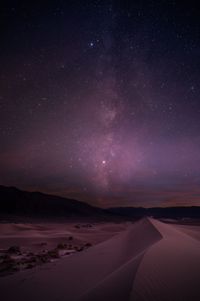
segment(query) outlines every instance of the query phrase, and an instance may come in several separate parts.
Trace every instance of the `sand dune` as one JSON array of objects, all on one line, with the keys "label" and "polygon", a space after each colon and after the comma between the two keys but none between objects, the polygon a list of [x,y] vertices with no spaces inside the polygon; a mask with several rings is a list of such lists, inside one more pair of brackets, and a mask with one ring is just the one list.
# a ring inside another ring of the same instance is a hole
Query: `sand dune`
[{"label": "sand dune", "polygon": [[113,300],[117,301],[136,300],[200,300],[200,290],[197,283],[200,278],[200,242],[173,225],[168,225],[152,219],[143,219],[129,227],[129,229],[104,242],[82,252],[56,262],[28,271],[21,272],[14,275],[5,277],[0,279],[0,288],[1,296],[4,301],[19,300],[38,300],[61,300],[94,301]]},{"label": "sand dune", "polygon": [[173,226],[164,224],[155,220],[151,220],[151,222],[159,231],[163,237],[157,244],[152,246],[145,255],[141,263],[136,275],[130,300],[155,300],[153,301],[162,300],[200,300],[200,290],[199,286],[200,272],[200,242],[182,232]]}]

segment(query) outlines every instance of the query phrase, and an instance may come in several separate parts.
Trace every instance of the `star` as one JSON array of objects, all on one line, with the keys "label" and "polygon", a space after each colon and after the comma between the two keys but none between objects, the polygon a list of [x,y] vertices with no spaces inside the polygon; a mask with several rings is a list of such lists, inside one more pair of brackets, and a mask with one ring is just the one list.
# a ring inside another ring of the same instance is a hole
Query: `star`
[{"label": "star", "polygon": [[94,42],[92,40],[89,44],[89,45],[92,49],[94,46]]}]

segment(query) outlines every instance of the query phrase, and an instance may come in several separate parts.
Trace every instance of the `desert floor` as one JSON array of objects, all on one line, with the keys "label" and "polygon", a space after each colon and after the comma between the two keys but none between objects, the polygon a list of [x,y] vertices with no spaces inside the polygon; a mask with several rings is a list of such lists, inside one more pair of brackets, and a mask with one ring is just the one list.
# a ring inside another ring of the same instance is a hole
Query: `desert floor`
[{"label": "desert floor", "polygon": [[108,223],[100,222],[96,223],[84,222],[79,223],[70,221],[71,222],[35,223],[36,222],[28,223],[0,223],[0,277],[26,269],[34,268],[36,266],[55,261],[62,258],[62,257],[72,255],[77,252],[80,252],[88,248],[106,240],[126,229],[132,222],[116,223]]}]

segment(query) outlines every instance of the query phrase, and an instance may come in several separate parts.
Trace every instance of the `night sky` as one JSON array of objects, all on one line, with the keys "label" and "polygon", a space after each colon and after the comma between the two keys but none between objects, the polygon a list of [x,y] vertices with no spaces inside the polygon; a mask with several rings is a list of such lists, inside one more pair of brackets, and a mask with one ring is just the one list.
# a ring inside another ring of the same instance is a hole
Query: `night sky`
[{"label": "night sky", "polygon": [[200,205],[200,27],[200,11],[197,6],[199,2],[183,1],[94,1],[59,0],[55,1],[1,1],[0,10],[0,184],[33,191],[37,190],[87,201],[94,205],[103,206],[125,205],[144,206]]}]

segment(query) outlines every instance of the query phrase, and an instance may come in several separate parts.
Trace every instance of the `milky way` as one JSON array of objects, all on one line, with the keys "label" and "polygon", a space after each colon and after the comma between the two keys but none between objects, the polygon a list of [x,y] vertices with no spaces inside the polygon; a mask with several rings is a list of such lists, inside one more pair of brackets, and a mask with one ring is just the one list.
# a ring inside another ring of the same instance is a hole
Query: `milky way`
[{"label": "milky way", "polygon": [[37,6],[34,2],[17,4],[2,4],[1,15],[3,33],[1,37],[0,104],[0,184],[11,185],[30,190],[37,190],[82,199],[94,204],[105,206],[118,205],[134,205],[151,206],[155,205],[200,204],[200,120],[199,82],[200,74],[199,61],[200,45],[199,34],[200,16],[195,6],[166,1],[131,1],[123,4],[123,1],[55,1],[57,3]]}]

